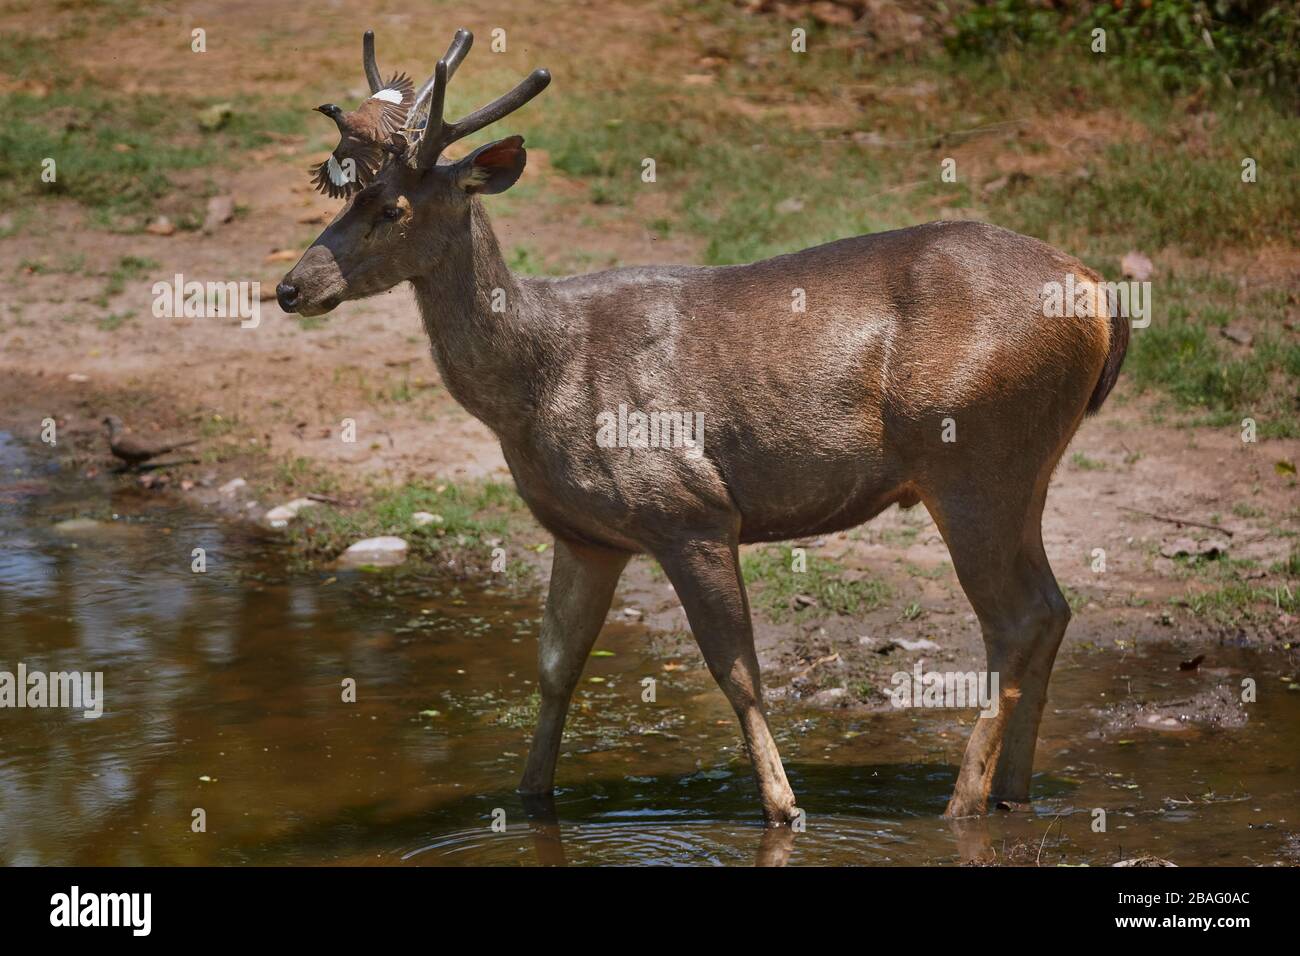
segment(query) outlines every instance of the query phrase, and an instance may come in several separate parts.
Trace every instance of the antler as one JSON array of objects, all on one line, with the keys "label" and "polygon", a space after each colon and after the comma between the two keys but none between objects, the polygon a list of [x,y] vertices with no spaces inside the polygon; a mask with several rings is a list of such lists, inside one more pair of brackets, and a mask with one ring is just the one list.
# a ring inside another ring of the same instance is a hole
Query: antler
[{"label": "antler", "polygon": [[377,93],[382,87],[382,78],[376,63],[374,39],[374,32],[369,30],[364,33],[363,40],[363,67],[371,93]]},{"label": "antler", "polygon": [[439,60],[432,75],[419,91],[407,117],[406,131],[419,133],[406,157],[408,164],[415,168],[428,168],[435,165],[439,156],[448,145],[495,122],[524,105],[546,88],[552,78],[546,69],[535,70],[511,91],[455,123],[447,123],[443,116],[447,84],[469,51],[473,40],[472,32],[462,28],[458,30],[443,58]]}]

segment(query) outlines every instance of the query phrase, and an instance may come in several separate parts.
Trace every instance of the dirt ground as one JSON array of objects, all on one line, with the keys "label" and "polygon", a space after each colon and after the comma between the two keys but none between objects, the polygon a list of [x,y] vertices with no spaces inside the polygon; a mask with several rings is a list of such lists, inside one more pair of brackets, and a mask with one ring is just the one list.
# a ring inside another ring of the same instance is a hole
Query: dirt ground
[{"label": "dirt ground", "polygon": [[[142,434],[200,433],[202,463],[173,470],[166,493],[200,495],[237,476],[259,489],[288,459],[308,459],[337,494],[364,497],[368,488],[413,479],[509,479],[494,437],[452,401],[437,377],[408,288],[344,307],[323,321],[302,323],[265,300],[258,329],[241,329],[237,319],[157,319],[150,313],[152,279],[182,273],[188,278],[257,277],[267,293],[334,211],[334,203],[309,191],[296,136],[260,150],[229,187],[241,215],[211,233],[113,234],[86,226],[84,212],[72,202],[43,202],[38,222],[0,241],[0,428],[35,442],[47,417],[60,423],[58,453],[83,470],[107,466],[99,420],[114,411]],[[1187,594],[1214,588],[1185,563],[1159,554],[1180,539],[1225,541],[1229,558],[1256,561],[1260,586],[1286,583],[1269,566],[1287,559],[1300,524],[1294,477],[1276,464],[1300,459],[1300,440],[1243,443],[1237,430],[1160,425],[1149,396],[1136,396],[1124,378],[1100,415],[1085,422],[1054,480],[1043,523],[1048,554],[1076,612],[1066,643],[1124,650],[1136,642],[1163,641],[1208,655],[1219,640],[1290,648],[1300,635],[1295,617],[1261,607],[1225,622],[1188,605]],[[883,608],[855,617],[803,612],[792,623],[758,619],[759,643],[771,692],[834,706],[866,705],[854,688],[921,659],[972,667],[982,657],[977,628],[928,514],[893,509],[864,528],[807,543],[854,574],[881,576],[893,592]],[[145,91],[193,81],[191,61],[150,55],[171,31],[210,20],[225,33],[261,35],[271,19],[294,55],[247,54],[215,33],[201,80],[212,95],[232,94],[252,83],[289,97],[330,85],[324,71],[348,88],[361,88],[354,36],[362,28],[345,10],[264,0],[253,3],[194,4],[187,16],[135,19],[104,37],[75,42],[68,55],[108,85]],[[690,236],[656,237],[651,202],[631,210],[592,203],[586,186],[552,168],[544,151],[530,150],[527,177],[546,186],[546,201],[510,203],[493,218],[504,249],[526,242],[549,267],[568,263],[574,249],[622,264],[698,261],[703,242]],[[499,12],[523,32],[529,21],[546,24],[548,66],[558,75],[579,56],[609,64],[653,55],[658,69],[690,73],[698,56],[685,45],[647,50],[636,43],[639,8],[636,4],[565,4],[557,14],[491,2],[439,8],[437,30],[463,22],[486,35]],[[631,607],[669,646],[685,650],[683,611],[660,573],[638,560],[624,582],[614,613]],[[436,31],[407,4],[380,3],[368,23],[394,43],[380,47],[380,62],[431,63],[436,53],[421,37]],[[110,297],[108,312],[129,316],[111,329],[85,317],[114,264],[127,255],[152,260],[159,266]],[[1234,265],[1245,277],[1277,278],[1277,254],[1263,251]],[[522,43],[495,69],[522,74],[541,54]],[[75,272],[31,270],[19,263],[82,262]],[[361,441],[344,445],[337,436],[343,418],[355,419]],[[1156,515],[1215,525],[1226,530],[1181,526]],[[1105,550],[1105,572],[1093,571],[1094,548]],[[580,49],[554,38],[582,37]]]}]

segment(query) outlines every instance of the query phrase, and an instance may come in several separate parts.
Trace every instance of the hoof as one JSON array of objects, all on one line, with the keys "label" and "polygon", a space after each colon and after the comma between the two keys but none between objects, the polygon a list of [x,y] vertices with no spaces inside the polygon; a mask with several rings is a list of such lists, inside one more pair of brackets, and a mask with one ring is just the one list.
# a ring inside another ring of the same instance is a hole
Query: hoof
[{"label": "hoof", "polygon": [[805,819],[801,810],[794,805],[787,808],[764,811],[765,826],[770,829],[775,828],[791,827],[798,820]]},{"label": "hoof", "polygon": [[982,799],[978,800],[962,799],[955,795],[950,801],[943,816],[950,819],[958,819],[985,816],[987,810],[987,801]]}]

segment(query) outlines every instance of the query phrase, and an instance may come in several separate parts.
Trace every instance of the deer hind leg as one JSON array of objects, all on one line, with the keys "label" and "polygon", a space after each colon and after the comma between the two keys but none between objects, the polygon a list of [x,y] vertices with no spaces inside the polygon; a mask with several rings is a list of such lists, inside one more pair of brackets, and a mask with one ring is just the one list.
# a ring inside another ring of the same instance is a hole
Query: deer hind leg
[{"label": "deer hind leg", "polygon": [[797,813],[795,800],[764,714],[761,683],[746,593],[739,567],[737,542],[733,540],[693,540],[657,555],[686,612],[692,630],[709,669],[738,716],[760,794],[765,821],[770,827],[792,823]]},{"label": "deer hind leg", "polygon": [[627,554],[572,544],[557,537],[547,599],[539,640],[539,679],[541,703],[533,742],[519,789],[522,794],[551,794],[564,724],[572,695],[609,609],[618,580],[629,558]]},{"label": "deer hind leg", "polygon": [[1036,517],[1027,532],[1032,532],[1032,540],[1026,540],[1021,557],[1036,593],[1031,597],[1038,619],[1038,630],[1026,656],[1020,685],[1021,697],[1008,723],[992,784],[990,796],[996,805],[1014,809],[1029,802],[1030,783],[1039,727],[1047,696],[1047,689],[1056,656],[1071,616],[1068,603],[1060,591],[1043,549],[1039,522]]},{"label": "deer hind leg", "polygon": [[926,501],[948,545],[960,583],[976,613],[984,638],[988,672],[999,677],[997,713],[976,720],[946,813],[950,818],[984,814],[990,795],[1004,802],[1026,802],[1036,740],[1052,664],[1069,619],[1069,607],[1057,586],[1041,545],[1040,519],[1049,470],[1019,495],[1003,485],[996,501],[976,500],[968,492]]}]

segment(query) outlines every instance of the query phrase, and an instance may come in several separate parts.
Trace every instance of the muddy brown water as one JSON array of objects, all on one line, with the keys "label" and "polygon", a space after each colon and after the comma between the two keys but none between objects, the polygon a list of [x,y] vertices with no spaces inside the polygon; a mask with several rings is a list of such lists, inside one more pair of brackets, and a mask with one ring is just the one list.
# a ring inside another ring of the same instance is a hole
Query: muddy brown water
[{"label": "muddy brown water", "polygon": [[[659,658],[640,626],[610,621],[575,700],[553,810],[524,805],[514,791],[527,749],[533,699],[538,597],[409,571],[374,573],[295,572],[281,543],[109,477],[90,481],[62,474],[45,449],[24,448],[0,433],[0,671],[103,671],[105,705],[98,720],[67,709],[0,709],[0,862],[12,865],[263,864],[441,865],[630,864],[950,864],[974,857],[1001,862],[1098,865],[1147,854],[1190,865],[1291,863],[1298,851],[1300,696],[1261,652],[1220,646],[1196,674],[1177,673],[1156,645],[1127,653],[1063,650],[1040,743],[1033,810],[955,826],[940,818],[974,711],[827,712],[784,702],[773,714],[774,728],[808,824],[805,833],[765,833],[731,713],[696,657]],[[1144,699],[1175,701],[1218,692],[1253,674],[1260,687],[1243,726],[1113,727],[1106,708]],[[54,524],[78,516],[99,519],[98,527],[68,534]],[[192,550],[206,549],[207,572],[192,571]],[[342,701],[343,679],[356,680],[356,703]],[[642,701],[645,677],[655,678],[655,702]],[[1096,807],[1106,810],[1106,832],[1093,832]],[[204,811],[206,832],[194,832],[195,810]]]}]

